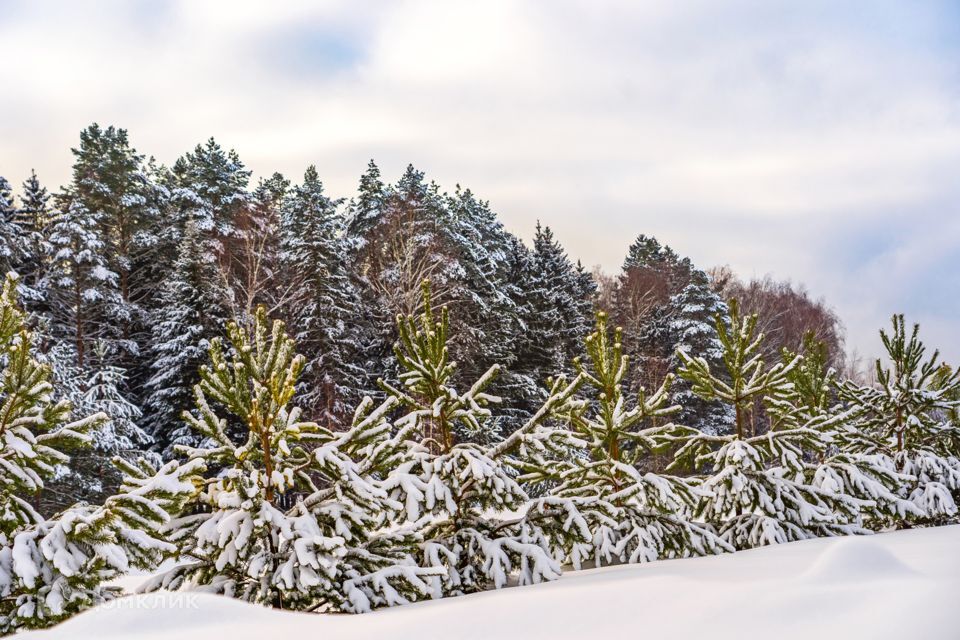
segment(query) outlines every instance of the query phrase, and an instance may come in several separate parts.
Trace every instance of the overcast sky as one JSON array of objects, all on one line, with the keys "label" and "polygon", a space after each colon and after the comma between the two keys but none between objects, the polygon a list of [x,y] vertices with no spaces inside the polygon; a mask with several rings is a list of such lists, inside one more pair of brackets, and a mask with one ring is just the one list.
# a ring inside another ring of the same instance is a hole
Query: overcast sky
[{"label": "overcast sky", "polygon": [[391,181],[411,162],[449,190],[458,182],[488,199],[509,229],[528,239],[538,218],[550,225],[574,257],[614,270],[637,233],[653,234],[704,267],[727,263],[744,276],[769,274],[804,282],[814,296],[825,296],[846,322],[849,344],[871,355],[880,349],[876,331],[895,310],[905,312],[955,362],[960,354],[960,3],[911,1],[683,2],[266,2],[223,1],[144,2],[0,0],[0,173],[18,185],[32,166],[51,187],[66,182],[79,130],[93,121],[128,128],[134,146],[166,164],[211,135],[236,151],[257,176],[278,170],[295,179],[313,162],[332,193],[351,196],[368,159],[375,158]]}]

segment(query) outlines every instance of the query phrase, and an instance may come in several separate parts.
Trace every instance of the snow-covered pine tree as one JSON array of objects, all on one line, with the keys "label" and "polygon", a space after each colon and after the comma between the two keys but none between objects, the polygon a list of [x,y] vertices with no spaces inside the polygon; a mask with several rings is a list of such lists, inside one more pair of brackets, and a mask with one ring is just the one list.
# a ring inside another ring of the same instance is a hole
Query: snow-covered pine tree
[{"label": "snow-covered pine tree", "polygon": [[[690,281],[681,292],[671,297],[668,304],[669,331],[675,344],[675,349],[704,358],[714,371],[722,365],[723,350],[714,323],[715,317],[726,315],[726,305],[712,289],[707,274],[698,269],[692,269],[690,276]],[[708,434],[726,434],[732,430],[734,417],[730,406],[717,401],[708,402],[693,393],[689,381],[679,378],[671,388],[671,402],[682,408],[675,418],[678,423],[694,427]],[[676,371],[681,363],[675,351],[670,360],[670,371]]]},{"label": "snow-covered pine tree", "polygon": [[367,169],[361,177],[359,184],[357,197],[351,201],[346,223],[346,236],[350,242],[354,244],[354,251],[366,244],[368,234],[379,222],[384,212],[389,191],[381,178],[381,172],[372,158],[368,164]]},{"label": "snow-covered pine tree", "polygon": [[109,269],[105,254],[105,245],[98,229],[98,213],[87,209],[80,200],[68,193],[63,198],[51,223],[49,239],[54,252],[45,287],[48,293],[51,319],[50,333],[56,341],[71,345],[74,351],[76,367],[84,368],[88,353],[94,343],[106,335],[108,321],[115,316],[113,309],[120,303],[117,274]]},{"label": "snow-covered pine tree", "polygon": [[606,312],[598,312],[595,331],[585,339],[588,364],[575,360],[580,379],[591,389],[585,396],[573,396],[552,412],[560,425],[545,426],[525,438],[526,458],[517,463],[526,473],[521,479],[529,482],[546,481],[553,483],[549,496],[574,503],[589,533],[585,540],[579,528],[569,528],[553,539],[555,556],[579,569],[584,563],[642,562],[715,553],[733,550],[706,526],[692,522],[693,511],[700,499],[699,489],[683,478],[646,471],[652,455],[669,451],[672,446],[697,431],[670,422],[681,407],[670,405],[671,374],[652,395],[641,388],[635,404],[627,399],[624,388],[630,361],[622,351],[620,327],[610,337]]},{"label": "snow-covered pine tree", "polygon": [[151,442],[149,436],[137,425],[141,414],[139,407],[130,400],[124,371],[121,367],[109,364],[108,349],[105,342],[99,341],[93,345],[84,368],[76,365],[76,355],[71,345],[64,343],[53,345],[42,358],[51,366],[58,397],[69,402],[75,413],[82,415],[101,414],[106,418],[89,433],[89,442],[83,453],[61,468],[56,477],[48,483],[48,490],[39,506],[46,512],[80,501],[98,504],[118,490],[122,480],[122,474],[116,466],[117,457],[132,463],[144,454],[144,450]]},{"label": "snow-covered pine tree", "polygon": [[769,401],[769,415],[780,428],[790,425],[812,429],[820,433],[824,446],[806,456],[807,477],[810,484],[838,499],[839,532],[858,531],[863,528],[884,528],[891,519],[901,519],[908,515],[923,515],[917,506],[898,495],[901,487],[910,483],[914,478],[897,471],[893,458],[876,449],[869,436],[860,429],[856,419],[858,410],[836,405],[836,372],[828,366],[828,347],[811,332],[805,336],[802,358],[788,351],[784,352],[784,363],[796,362],[787,376],[793,387],[784,397]]},{"label": "snow-covered pine tree", "polygon": [[877,385],[865,386],[846,380],[839,389],[842,400],[856,411],[857,440],[851,444],[864,454],[883,454],[893,458],[897,472],[911,476],[912,480],[901,485],[901,497],[908,499],[923,513],[922,517],[906,518],[898,517],[895,523],[901,526],[911,520],[925,522],[942,522],[957,516],[960,488],[960,426],[950,420],[950,413],[957,408],[960,389],[960,371],[943,376],[937,350],[926,359],[926,347],[919,338],[919,325],[915,324],[908,335],[903,315],[894,315],[890,334],[881,329],[881,336],[890,364],[886,367],[879,358],[876,362]]},{"label": "snow-covered pine tree", "polygon": [[[408,518],[423,537],[418,552],[418,565],[444,569],[444,575],[433,578],[434,597],[463,594],[505,585],[512,575],[520,585],[558,578],[561,566],[550,556],[542,530],[524,516],[528,498],[504,462],[504,456],[516,442],[515,436],[491,448],[467,440],[477,440],[476,435],[489,429],[490,405],[500,400],[484,392],[500,368],[496,364],[462,392],[451,386],[457,364],[450,359],[448,339],[449,319],[445,306],[438,317],[434,316],[429,282],[423,282],[423,311],[417,316],[398,317],[400,340],[395,349],[401,368],[400,387],[380,382],[385,391],[407,410],[394,424],[407,435],[410,450],[385,480],[395,499],[405,505]],[[514,435],[532,429],[546,412],[542,412]]]},{"label": "snow-covered pine tree", "polygon": [[831,529],[841,521],[837,511],[847,504],[843,496],[831,495],[807,483],[805,476],[804,452],[819,452],[824,445],[818,431],[803,426],[774,424],[767,433],[759,434],[754,431],[753,413],[757,399],[768,403],[787,399],[792,387],[788,376],[798,361],[778,362],[768,368],[759,352],[763,336],[756,334],[756,315],[741,317],[736,300],[731,300],[727,318],[717,317],[715,325],[723,348],[723,370],[713,370],[706,359],[681,351],[677,353],[683,364],[678,375],[691,383],[693,392],[706,401],[720,401],[731,407],[735,415],[734,431],[727,435],[694,434],[679,450],[669,469],[687,467],[707,470],[701,486],[704,492],[695,513],[716,527],[721,538],[737,550],[809,538]]},{"label": "snow-covered pine tree", "polygon": [[80,132],[80,146],[74,149],[73,179],[69,189],[73,198],[83,205],[96,221],[106,268],[116,275],[118,300],[107,308],[109,322],[104,337],[110,341],[110,364],[127,369],[134,368],[138,355],[145,352],[150,334],[147,315],[152,292],[159,283],[147,277],[151,271],[144,268],[155,240],[153,236],[154,224],[158,216],[156,191],[158,187],[151,182],[144,166],[144,157],[130,145],[127,131],[110,126],[103,129],[96,122]]},{"label": "snow-covered pine tree", "polygon": [[532,283],[532,258],[530,249],[518,238],[511,236],[506,249],[506,273],[502,285],[503,292],[510,298],[514,313],[510,318],[509,336],[508,340],[512,354],[499,378],[496,389],[503,398],[501,412],[511,429],[523,424],[532,417],[542,403],[544,380],[539,377],[544,373],[532,365],[530,358],[532,341],[528,331],[528,323],[533,317],[533,305],[528,293]]},{"label": "snow-covered pine tree", "polygon": [[[460,292],[457,302],[457,312],[452,332],[458,339],[451,345],[453,358],[461,364],[458,375],[467,380],[477,378],[493,364],[498,363],[507,371],[511,371],[517,360],[517,338],[522,329],[519,305],[508,282],[511,266],[510,258],[515,238],[505,230],[486,201],[479,200],[470,189],[463,189],[458,185],[454,194],[445,196],[446,221],[440,227],[449,244],[454,247],[461,272],[459,276]],[[494,419],[498,424],[494,436],[505,435],[522,425],[525,419],[511,412],[500,411]],[[490,391],[500,396],[509,389],[511,380],[500,375],[492,384]]]},{"label": "snow-covered pine tree", "polygon": [[[430,590],[424,579],[436,571],[416,567],[406,550],[413,545],[408,534],[382,529],[390,510],[401,506],[388,500],[386,492],[364,476],[359,464],[343,451],[389,437],[389,426],[382,418],[393,402],[371,412],[369,402],[361,407],[356,425],[346,433],[336,433],[300,418],[300,410],[294,403],[295,389],[304,364],[279,320],[269,324],[264,308],[259,307],[250,332],[233,322],[227,328],[231,354],[228,358],[220,337],[210,341],[210,362],[201,368],[201,381],[195,388],[196,410],[183,416],[210,446],[198,448],[177,447],[191,462],[209,470],[203,488],[166,530],[179,547],[180,563],[143,587],[147,590],[187,588],[201,589],[271,606],[313,611],[328,609],[356,612],[417,600]],[[244,425],[245,433],[239,438],[228,433],[226,415]]]},{"label": "snow-covered pine tree", "polygon": [[314,409],[327,420],[337,423],[349,420],[348,408],[360,400],[358,393],[372,382],[362,365],[364,328],[360,323],[360,299],[347,260],[347,248],[342,231],[344,222],[338,210],[342,202],[327,195],[315,167],[311,166],[306,169],[302,183],[292,188],[283,203],[281,259],[290,297],[285,312],[298,347],[307,359],[303,376],[301,397],[305,407]]},{"label": "snow-covered pine tree", "polygon": [[179,500],[194,489],[189,480],[190,468],[167,467],[157,472],[148,463],[122,464],[128,474],[120,494],[110,497],[102,506],[76,505],[47,520],[31,504],[60,467],[70,462],[67,452],[87,444],[90,432],[108,418],[98,413],[71,422],[71,406],[66,400],[55,400],[50,367],[40,363],[31,355],[31,337],[25,326],[25,315],[17,306],[15,278],[7,278],[0,296],[0,350],[5,355],[0,385],[3,411],[0,415],[0,609],[0,633],[49,626],[81,610],[117,595],[118,589],[105,584],[131,568],[151,570],[172,547],[156,535],[159,528],[168,518],[168,510],[177,510]]}]

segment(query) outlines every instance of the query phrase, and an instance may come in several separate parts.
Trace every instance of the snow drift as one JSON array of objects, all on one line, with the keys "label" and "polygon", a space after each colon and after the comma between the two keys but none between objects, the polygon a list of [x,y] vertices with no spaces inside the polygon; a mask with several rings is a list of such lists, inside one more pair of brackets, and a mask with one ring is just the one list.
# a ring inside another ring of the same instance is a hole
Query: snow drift
[{"label": "snow drift", "polygon": [[572,639],[621,637],[625,634],[674,639],[775,638],[779,640],[921,638],[925,640],[956,639],[960,634],[955,612],[956,595],[960,590],[960,529],[960,525],[860,537],[817,539],[718,556],[568,572],[558,581],[535,586],[506,589],[376,611],[365,615],[317,615],[271,610],[216,596],[184,593],[159,593],[124,598],[87,612],[55,628],[20,636],[26,640],[136,639],[141,640],[208,640],[212,638],[251,640],[304,637],[373,639],[392,638],[444,639]]}]

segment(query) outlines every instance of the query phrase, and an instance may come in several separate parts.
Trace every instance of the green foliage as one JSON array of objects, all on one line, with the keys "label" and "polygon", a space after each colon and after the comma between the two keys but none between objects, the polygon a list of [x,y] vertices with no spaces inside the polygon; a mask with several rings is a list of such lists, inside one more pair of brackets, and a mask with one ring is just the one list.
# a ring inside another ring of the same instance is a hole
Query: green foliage
[{"label": "green foliage", "polygon": [[893,459],[897,472],[913,479],[900,483],[900,494],[914,505],[922,515],[913,514],[915,520],[939,523],[958,514],[957,501],[960,497],[960,424],[950,419],[960,405],[960,372],[949,372],[942,367],[937,350],[926,358],[926,347],[919,338],[919,325],[914,325],[908,334],[902,314],[892,317],[892,332],[881,331],[881,338],[887,352],[888,366],[878,359],[876,365],[877,385],[863,386],[847,380],[838,387],[841,399],[855,412],[859,446],[864,452],[887,456]]},{"label": "green foliage", "polygon": [[695,357],[682,351],[677,352],[682,364],[678,374],[684,379],[690,382],[693,393],[708,401],[718,400],[733,407],[735,411],[736,437],[743,438],[746,434],[746,418],[755,411],[755,401],[770,397],[782,396],[791,389],[789,375],[796,362],[780,363],[767,367],[762,357],[761,347],[763,335],[755,333],[758,317],[754,315],[741,316],[737,300],[730,300],[727,319],[717,316],[715,324],[722,347],[725,372],[712,372],[709,363],[702,357]]},{"label": "green foliage", "polygon": [[[796,396],[791,378],[808,374],[793,373],[803,360],[800,356],[767,367],[761,356],[762,335],[756,332],[757,316],[741,317],[737,301],[730,301],[728,318],[716,318],[717,331],[723,346],[724,372],[712,372],[705,361],[682,352],[678,353],[684,365],[679,374],[691,382],[693,391],[705,399],[718,399],[734,407],[736,416],[736,432],[728,436],[694,435],[680,448],[672,465],[704,470],[707,474],[701,486],[705,492],[694,513],[715,525],[722,539],[737,549],[787,542],[829,533],[849,532],[840,514],[848,514],[856,507],[846,496],[833,494],[807,483],[805,456],[823,454],[825,443],[820,433],[800,417],[791,402]],[[772,418],[770,430],[762,435],[747,433],[745,419],[761,402]]]},{"label": "green foliage", "polygon": [[[387,478],[394,499],[405,504],[408,519],[422,537],[416,556],[417,564],[444,572],[433,580],[433,596],[453,595],[504,586],[512,573],[521,585],[556,578],[561,570],[549,555],[540,530],[525,517],[508,515],[524,511],[528,498],[504,462],[505,455],[517,441],[516,437],[491,448],[467,440],[486,429],[492,416],[489,406],[500,400],[484,392],[500,368],[493,366],[461,394],[451,383],[457,366],[448,357],[448,315],[444,308],[437,319],[432,309],[429,282],[423,282],[423,313],[398,319],[400,339],[395,349],[401,368],[402,389],[381,381],[381,386],[407,410],[394,424],[408,436],[406,456]],[[547,412],[540,412],[520,430],[520,434],[532,429]]]},{"label": "green foliage", "polygon": [[[372,411],[368,402],[358,410],[352,430],[339,434],[300,418],[300,409],[294,404],[296,385],[305,363],[279,321],[269,322],[263,307],[257,308],[250,332],[233,321],[227,326],[230,356],[219,338],[210,342],[210,362],[200,369],[201,382],[195,387],[196,411],[184,418],[204,438],[204,447],[180,447],[190,463],[213,473],[169,529],[183,563],[148,585],[148,589],[202,585],[225,595],[279,607],[365,611],[373,607],[403,603],[421,596],[429,588],[421,578],[435,572],[412,567],[405,551],[414,541],[408,533],[381,530],[387,516],[398,507],[369,475],[376,469],[358,464],[349,454],[364,452],[368,460],[383,464],[389,459],[389,426],[383,419],[393,402]],[[229,431],[223,411],[244,427],[240,443]]]},{"label": "green foliage", "polygon": [[691,522],[691,513],[700,496],[696,488],[683,478],[655,474],[643,469],[653,455],[667,452],[671,446],[698,432],[668,421],[680,408],[669,404],[671,375],[650,395],[641,387],[635,404],[630,408],[624,390],[630,362],[622,349],[620,328],[615,329],[611,342],[606,313],[598,314],[595,331],[586,338],[587,364],[575,360],[578,375],[573,388],[591,387],[585,397],[573,397],[556,407],[552,414],[561,426],[543,428],[528,438],[527,447],[534,454],[524,466],[526,481],[549,481],[553,486],[549,495],[566,508],[566,517],[578,524],[554,532],[554,554],[578,567],[587,559],[599,564],[618,561],[637,562],[718,552],[729,548],[707,529]]},{"label": "green foliage", "polygon": [[58,466],[69,462],[67,452],[85,445],[89,439],[87,433],[105,420],[105,416],[99,415],[71,423],[69,402],[54,399],[50,368],[38,362],[31,353],[31,336],[25,325],[25,315],[18,305],[16,279],[8,275],[0,295],[0,349],[4,362],[0,387],[0,436],[3,446],[0,455],[0,531],[8,535],[18,528],[42,520],[27,500],[43,488],[45,480],[53,477]]},{"label": "green foliage", "polygon": [[54,400],[50,369],[32,358],[30,333],[24,328],[24,314],[16,303],[16,279],[8,277],[0,294],[0,349],[5,357],[0,388],[0,439],[0,622],[0,633],[48,626],[117,595],[118,591],[105,583],[132,569],[152,570],[172,548],[158,532],[194,487],[188,477],[192,470],[171,464],[157,472],[146,462],[115,461],[125,477],[120,492],[100,506],[78,504],[47,520],[35,511],[28,500],[44,488],[44,482],[55,476],[59,466],[69,464],[68,450],[88,443],[87,433],[107,420],[106,415],[96,414],[70,423],[70,404]]}]

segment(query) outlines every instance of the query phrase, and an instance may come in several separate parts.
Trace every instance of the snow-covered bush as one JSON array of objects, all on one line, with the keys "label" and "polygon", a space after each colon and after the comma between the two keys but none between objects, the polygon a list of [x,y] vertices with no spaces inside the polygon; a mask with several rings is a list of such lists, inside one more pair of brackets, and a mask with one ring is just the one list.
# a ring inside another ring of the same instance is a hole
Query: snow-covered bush
[{"label": "snow-covered bush", "polygon": [[548,495],[566,508],[557,515],[581,526],[554,529],[551,541],[557,558],[579,569],[586,561],[599,565],[614,562],[643,562],[733,550],[706,526],[693,522],[692,513],[701,496],[700,489],[685,478],[654,473],[647,468],[654,454],[667,453],[674,443],[700,432],[669,422],[681,407],[669,404],[671,376],[649,397],[642,388],[634,405],[627,398],[623,388],[630,364],[627,356],[622,353],[621,330],[616,328],[611,342],[605,313],[600,312],[594,332],[585,340],[589,365],[574,362],[579,373],[575,386],[588,385],[588,393],[572,396],[553,411],[556,424],[541,427],[524,439],[526,459],[517,463],[526,472],[522,479],[528,482],[547,482],[553,485]]},{"label": "snow-covered bush", "polygon": [[375,607],[401,604],[429,593],[427,579],[436,571],[418,568],[407,551],[415,542],[410,533],[390,527],[389,511],[400,508],[369,475],[372,470],[347,454],[362,449],[377,461],[376,449],[390,436],[390,425],[383,420],[393,401],[373,409],[370,402],[363,403],[350,430],[340,434],[303,419],[294,402],[295,386],[305,364],[279,321],[270,324],[262,307],[257,310],[250,332],[233,322],[226,327],[232,355],[227,356],[220,338],[210,342],[210,363],[200,368],[201,383],[195,387],[196,410],[184,417],[208,445],[197,448],[179,447],[189,462],[207,470],[202,488],[165,530],[178,547],[179,564],[144,586],[144,590],[190,588],[204,590],[281,608],[363,612]]}]

